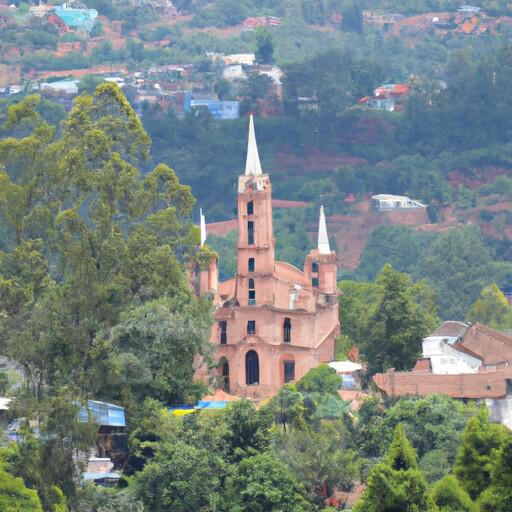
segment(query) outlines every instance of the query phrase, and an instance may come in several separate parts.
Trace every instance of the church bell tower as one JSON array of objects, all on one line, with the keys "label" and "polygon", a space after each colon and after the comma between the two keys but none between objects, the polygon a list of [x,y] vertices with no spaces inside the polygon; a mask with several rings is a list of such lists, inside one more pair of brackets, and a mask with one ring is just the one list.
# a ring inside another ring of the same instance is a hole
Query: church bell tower
[{"label": "church bell tower", "polygon": [[239,176],[238,185],[238,249],[237,268],[238,280],[237,284],[239,290],[238,297],[240,305],[257,305],[258,301],[256,296],[257,284],[266,276],[271,276],[274,270],[275,242],[273,234],[271,185],[268,174],[263,174],[260,161],[256,140],[253,117],[250,115],[246,165],[244,175]]}]

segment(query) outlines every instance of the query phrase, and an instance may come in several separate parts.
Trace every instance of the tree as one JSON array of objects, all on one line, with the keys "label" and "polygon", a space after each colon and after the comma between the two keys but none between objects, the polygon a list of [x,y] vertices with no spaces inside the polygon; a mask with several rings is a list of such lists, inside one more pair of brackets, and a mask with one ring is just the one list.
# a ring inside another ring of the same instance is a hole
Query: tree
[{"label": "tree", "polygon": [[361,9],[356,3],[352,3],[343,8],[341,26],[343,30],[361,33],[363,29],[363,17]]},{"label": "tree", "polygon": [[416,454],[406,437],[402,425],[397,425],[394,439],[383,462],[373,467],[369,476],[367,486],[360,500],[355,508],[355,512],[393,512],[404,511],[431,512],[433,503],[428,493],[427,483],[417,465]]},{"label": "tree", "polygon": [[497,455],[492,463],[491,478],[491,484],[482,494],[479,500],[479,511],[484,512],[505,512],[511,510],[512,504],[512,493],[510,484],[512,476],[512,437],[510,432],[506,432],[505,439],[496,455]]},{"label": "tree", "polygon": [[42,506],[35,490],[28,489],[21,478],[16,478],[5,471],[0,470],[0,509],[5,512],[43,512]]},{"label": "tree", "polygon": [[311,428],[293,428],[276,436],[273,441],[273,446],[279,459],[283,461],[297,480],[304,485],[311,498],[316,504],[321,505],[325,497],[325,491],[331,492],[335,489],[347,491],[351,489],[353,481],[357,478],[360,465],[360,460],[355,452],[349,447],[347,440],[349,436],[340,421],[332,421],[321,424],[316,432]]},{"label": "tree", "polygon": [[274,45],[272,36],[266,28],[262,27],[258,27],[255,32],[257,49],[256,50],[256,60],[260,63],[265,64],[269,64],[273,62],[274,58],[273,56],[274,52]]},{"label": "tree", "polygon": [[233,512],[265,512],[269,511],[294,512],[304,512],[312,509],[303,496],[303,491],[300,485],[293,477],[287,467],[269,452],[265,452],[244,459],[235,466],[233,474],[226,480],[226,494],[227,508]]},{"label": "tree", "polygon": [[221,469],[224,462],[207,448],[197,448],[180,441],[172,444],[163,442],[158,444],[156,456],[134,477],[133,490],[135,496],[141,500],[146,508],[154,512],[182,512],[213,511],[217,510],[220,502],[220,488],[221,482],[219,476],[223,473]]},{"label": "tree", "polygon": [[482,290],[479,297],[472,305],[467,315],[468,320],[472,322],[480,322],[494,329],[503,330],[512,328],[512,309],[503,293],[495,283]]},{"label": "tree", "polygon": [[477,415],[470,419],[461,437],[461,443],[454,470],[455,475],[463,487],[473,500],[477,499],[480,494],[488,487],[491,482],[492,463],[496,459],[498,451],[502,445],[505,437],[508,433],[503,425],[492,423],[489,418],[487,407],[482,407]]},{"label": "tree", "polygon": [[435,504],[439,509],[440,512],[476,512],[477,508],[469,496],[460,485],[457,479],[452,475],[446,475],[433,486],[432,491],[432,498]]},{"label": "tree", "polygon": [[342,380],[333,368],[329,367],[325,362],[317,367],[310,370],[301,378],[297,384],[297,390],[302,393],[318,393],[325,394],[325,393],[337,395]]},{"label": "tree", "polygon": [[424,305],[419,302],[422,295],[428,297],[428,288],[423,284],[419,286],[413,284],[409,276],[393,269],[388,263],[377,277],[376,282],[382,289],[382,294],[374,313],[369,319],[367,335],[360,345],[361,355],[367,363],[369,375],[392,367],[398,370],[406,370],[412,367],[420,353],[422,340],[433,328],[436,323],[435,310],[430,303]]}]

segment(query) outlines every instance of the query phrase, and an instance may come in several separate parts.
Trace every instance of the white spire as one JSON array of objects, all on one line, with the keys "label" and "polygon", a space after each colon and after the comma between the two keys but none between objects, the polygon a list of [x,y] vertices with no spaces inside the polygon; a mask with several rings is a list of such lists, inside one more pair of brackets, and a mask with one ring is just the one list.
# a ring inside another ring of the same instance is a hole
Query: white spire
[{"label": "white spire", "polygon": [[200,208],[200,246],[203,247],[206,240],[207,235],[206,234],[206,230],[205,217],[203,214],[202,208]]},{"label": "white spire", "polygon": [[331,253],[327,231],[323,204],[320,208],[319,226],[318,233],[318,249],[320,254],[329,254]]},{"label": "white spire", "polygon": [[262,175],[262,170],[260,162],[256,139],[254,126],[253,115],[250,115],[249,126],[248,142],[247,151],[247,155],[245,171],[245,175]]}]

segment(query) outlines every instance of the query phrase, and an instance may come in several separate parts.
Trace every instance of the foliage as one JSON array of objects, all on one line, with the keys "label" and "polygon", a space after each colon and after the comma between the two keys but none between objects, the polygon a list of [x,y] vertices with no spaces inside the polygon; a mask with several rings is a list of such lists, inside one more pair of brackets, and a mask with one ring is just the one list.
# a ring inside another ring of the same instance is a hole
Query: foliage
[{"label": "foliage", "polygon": [[432,491],[432,498],[435,504],[438,508],[440,512],[476,512],[476,507],[469,496],[460,485],[457,479],[452,475],[446,475],[433,486]]},{"label": "foliage", "polygon": [[301,487],[284,464],[269,453],[262,453],[242,460],[235,468],[233,474],[229,476],[226,482],[227,491],[227,503],[229,511],[238,512],[250,511],[257,512],[275,511],[292,512],[302,512],[311,509],[303,496]]},{"label": "foliage", "polygon": [[35,491],[27,488],[21,478],[15,478],[6,471],[0,470],[0,507],[2,511],[9,512],[42,512],[43,510],[39,499]]},{"label": "foliage", "polygon": [[474,501],[491,483],[491,474],[494,461],[497,457],[497,453],[503,442],[507,432],[504,426],[492,423],[489,419],[489,414],[486,408],[482,408],[477,415],[470,419],[461,437],[461,443],[454,470],[456,478]]},{"label": "foliage", "polygon": [[500,448],[496,455],[491,472],[491,484],[482,494],[479,500],[479,510],[482,512],[504,512],[511,509],[512,501],[512,495],[510,485],[512,474],[512,437],[508,431]]},{"label": "foliage", "polygon": [[383,462],[373,467],[369,476],[367,486],[361,499],[355,507],[356,512],[366,512],[419,511],[429,511],[434,507],[428,492],[427,484],[417,465],[415,452],[406,437],[402,427],[398,425],[395,431],[395,437],[388,453]]},{"label": "foliage", "polygon": [[473,304],[468,312],[467,318],[471,322],[479,322],[492,328],[500,330],[504,330],[512,328],[512,309],[502,291],[494,284],[481,290],[480,297]]},{"label": "foliage", "polygon": [[[429,299],[429,290],[423,282],[414,286],[409,276],[393,269],[388,263],[376,279],[376,284],[382,288],[382,293],[379,301],[373,313],[368,322],[368,330],[365,338],[359,345],[361,355],[368,365],[368,371],[369,375],[392,367],[401,370],[411,369],[420,353],[422,338],[430,332],[436,324],[436,318],[435,308]],[[422,303],[423,298],[427,299]]]},{"label": "foliage", "polygon": [[337,395],[341,382],[341,378],[334,369],[324,363],[310,370],[306,374],[297,384],[297,390],[302,393],[313,393],[332,394]]}]

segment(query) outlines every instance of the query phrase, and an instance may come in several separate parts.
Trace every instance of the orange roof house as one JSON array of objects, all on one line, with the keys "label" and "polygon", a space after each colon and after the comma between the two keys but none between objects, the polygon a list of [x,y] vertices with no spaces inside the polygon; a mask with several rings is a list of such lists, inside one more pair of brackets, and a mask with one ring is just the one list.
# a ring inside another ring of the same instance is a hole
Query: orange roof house
[{"label": "orange roof house", "polygon": [[445,322],[428,337],[423,340],[423,358],[418,361],[414,369],[408,372],[395,372],[393,368],[382,374],[377,374],[372,378],[382,394],[391,397],[409,395],[418,395],[423,396],[436,393],[445,394],[454,398],[484,400],[489,408],[492,418],[512,428],[512,336],[502,333],[479,323],[471,325],[460,322]]}]

